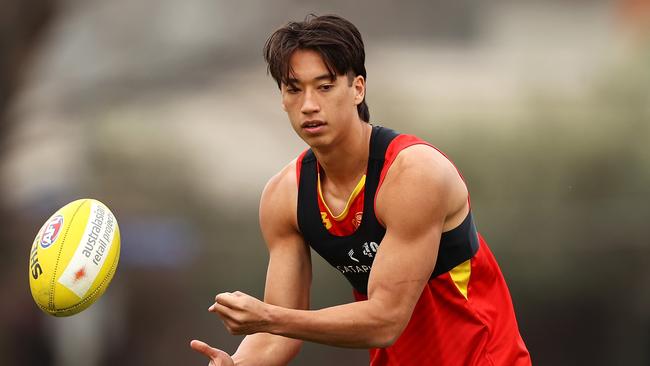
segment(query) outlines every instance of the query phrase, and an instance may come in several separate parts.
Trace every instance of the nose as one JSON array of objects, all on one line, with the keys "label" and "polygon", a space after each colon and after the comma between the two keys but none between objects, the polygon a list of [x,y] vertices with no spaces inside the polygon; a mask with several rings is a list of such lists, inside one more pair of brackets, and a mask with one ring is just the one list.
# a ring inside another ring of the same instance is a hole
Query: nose
[{"label": "nose", "polygon": [[312,114],[318,112],[320,109],[320,107],[317,100],[316,99],[315,93],[312,91],[305,91],[304,98],[301,108],[301,112],[304,114]]}]

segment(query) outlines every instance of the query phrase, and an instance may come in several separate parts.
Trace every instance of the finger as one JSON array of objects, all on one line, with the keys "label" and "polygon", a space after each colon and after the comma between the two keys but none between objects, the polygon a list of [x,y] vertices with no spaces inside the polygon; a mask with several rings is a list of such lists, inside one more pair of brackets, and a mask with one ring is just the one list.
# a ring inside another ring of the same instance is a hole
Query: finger
[{"label": "finger", "polygon": [[231,308],[227,306],[222,305],[218,303],[214,303],[208,310],[211,312],[215,313],[221,317],[224,318],[224,317],[231,318],[233,317],[236,310]]},{"label": "finger", "polygon": [[215,302],[225,306],[233,307],[232,306],[236,300],[236,296],[235,296],[231,293],[225,292],[227,293],[222,293],[218,294],[215,298]]},{"label": "finger", "polygon": [[208,309],[209,312],[218,312],[222,313],[226,312],[230,309],[233,309],[229,306],[223,305],[216,302],[215,303],[211,305]]},{"label": "finger", "polygon": [[190,343],[190,347],[196,351],[203,354],[207,357],[212,359],[213,358],[217,358],[221,354],[219,353],[224,352],[214,348],[203,342],[198,340],[192,340]]},{"label": "finger", "polygon": [[222,292],[224,293],[220,293],[215,296],[215,303],[219,297],[222,296],[230,295],[232,293],[228,292]]}]

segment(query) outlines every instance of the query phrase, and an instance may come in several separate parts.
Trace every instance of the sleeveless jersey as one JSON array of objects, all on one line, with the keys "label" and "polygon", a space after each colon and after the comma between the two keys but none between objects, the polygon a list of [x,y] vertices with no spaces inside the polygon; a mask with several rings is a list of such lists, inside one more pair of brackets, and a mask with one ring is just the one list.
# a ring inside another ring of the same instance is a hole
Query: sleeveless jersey
[{"label": "sleeveless jersey", "polygon": [[[442,233],[437,260],[432,275],[416,305],[408,325],[394,344],[388,348],[370,350],[371,366],[398,365],[530,365],[530,358],[519,333],[508,289],[496,262],[483,238],[478,234],[470,211],[463,222],[452,230]],[[336,216],[329,210],[320,190],[319,165],[310,149],[300,155],[297,162],[298,188],[298,224],[305,241],[320,255],[343,274],[353,287],[356,301],[367,300],[367,286],[374,256],[386,231],[373,212],[376,193],[392,163],[400,151],[415,144],[431,145],[411,135],[400,135],[386,128],[373,125],[367,170],[351,195],[342,213]]]}]

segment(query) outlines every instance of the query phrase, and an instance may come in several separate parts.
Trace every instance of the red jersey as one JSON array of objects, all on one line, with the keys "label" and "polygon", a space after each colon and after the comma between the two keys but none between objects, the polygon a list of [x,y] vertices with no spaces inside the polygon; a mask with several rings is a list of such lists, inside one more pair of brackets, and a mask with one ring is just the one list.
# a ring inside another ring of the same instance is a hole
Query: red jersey
[{"label": "red jersey", "polygon": [[[408,325],[394,344],[390,347],[370,350],[370,366],[447,365],[505,365],[514,366],[531,364],[530,356],[519,332],[509,291],[496,261],[482,236],[478,235],[478,250],[472,258],[458,265],[449,271],[430,279],[417,302]],[[319,174],[318,179],[318,204],[323,224],[328,232],[337,236],[348,236],[353,234],[363,220],[365,175],[359,182],[348,200],[344,210],[337,215],[331,212],[322,196]],[[400,151],[415,144],[424,144],[434,147],[414,136],[398,135],[388,145],[379,182],[379,186]],[[367,296],[355,290],[354,294],[357,301],[366,300]]]}]

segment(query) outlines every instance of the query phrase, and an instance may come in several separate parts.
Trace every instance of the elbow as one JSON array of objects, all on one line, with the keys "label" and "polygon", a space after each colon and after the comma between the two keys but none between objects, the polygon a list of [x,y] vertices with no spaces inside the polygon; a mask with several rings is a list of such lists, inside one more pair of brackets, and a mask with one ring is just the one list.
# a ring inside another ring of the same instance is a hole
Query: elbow
[{"label": "elbow", "polygon": [[374,337],[376,338],[372,340],[370,344],[370,348],[386,348],[392,346],[398,338],[399,337],[395,336],[385,335],[387,336]]},{"label": "elbow", "polygon": [[[286,345],[283,347],[287,354],[288,359],[291,360],[297,356],[301,349],[303,342],[303,341],[296,339],[286,339]],[[279,350],[275,350],[274,352],[278,351]]]},{"label": "elbow", "polygon": [[371,348],[386,348],[392,346],[397,340],[403,331],[406,325],[406,321],[392,320],[386,320],[376,328],[376,332],[372,332],[373,334],[372,338],[369,343]]},{"label": "elbow", "polygon": [[367,312],[370,328],[367,335],[365,348],[386,348],[394,345],[406,327],[411,318],[412,308],[403,304],[387,303],[378,299],[369,299],[366,304],[368,305]]},{"label": "elbow", "polygon": [[291,359],[295,358],[299,353],[302,347],[303,343],[303,341],[299,340],[297,340],[293,346],[291,352]]}]

